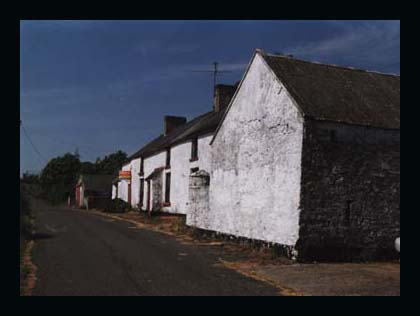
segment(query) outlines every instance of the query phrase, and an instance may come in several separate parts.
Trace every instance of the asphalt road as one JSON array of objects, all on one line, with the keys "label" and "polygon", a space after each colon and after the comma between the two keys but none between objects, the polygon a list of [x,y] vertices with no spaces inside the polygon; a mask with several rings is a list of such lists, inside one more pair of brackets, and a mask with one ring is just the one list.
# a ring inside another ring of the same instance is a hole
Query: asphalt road
[{"label": "asphalt road", "polygon": [[266,284],[244,276],[232,270],[215,265],[218,261],[218,250],[214,247],[190,245],[182,244],[174,238],[160,233],[135,228],[129,223],[116,221],[86,212],[57,208],[45,208],[36,212],[37,229],[40,238],[36,240],[33,252],[33,261],[37,267],[37,283],[32,295],[51,295],[55,296],[86,295],[150,296],[167,295],[177,296],[186,295],[278,295],[276,289]]}]

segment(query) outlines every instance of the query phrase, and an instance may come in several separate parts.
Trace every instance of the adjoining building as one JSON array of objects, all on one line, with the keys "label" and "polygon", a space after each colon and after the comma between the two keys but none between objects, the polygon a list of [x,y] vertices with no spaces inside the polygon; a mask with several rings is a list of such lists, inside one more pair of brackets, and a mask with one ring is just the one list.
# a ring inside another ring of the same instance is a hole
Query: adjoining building
[{"label": "adjoining building", "polygon": [[185,117],[171,116],[164,116],[164,133],[151,141],[128,158],[129,162],[122,167],[121,171],[130,173],[130,179],[121,179],[114,183],[113,198],[118,197],[130,203],[134,207],[144,211],[158,211],[182,214],[186,214],[188,206],[189,174],[201,169],[210,170],[210,141],[235,90],[235,86],[225,85],[216,85],[215,90],[213,110],[188,121]]},{"label": "adjoining building", "polygon": [[316,260],[357,260],[389,258],[398,255],[393,248],[395,238],[400,236],[400,76],[372,72],[299,60],[293,57],[267,54],[257,49],[235,94],[225,112],[211,141],[211,166],[207,162],[204,168],[210,179],[199,181],[206,173],[192,175],[192,186],[201,198],[191,198],[186,224],[202,229],[274,244],[285,250],[288,255],[301,261]]},{"label": "adjoining building", "polygon": [[93,175],[81,174],[75,188],[75,196],[76,206],[85,208],[89,209],[96,208],[100,208],[104,206],[111,197],[111,186],[114,176],[112,175]]}]

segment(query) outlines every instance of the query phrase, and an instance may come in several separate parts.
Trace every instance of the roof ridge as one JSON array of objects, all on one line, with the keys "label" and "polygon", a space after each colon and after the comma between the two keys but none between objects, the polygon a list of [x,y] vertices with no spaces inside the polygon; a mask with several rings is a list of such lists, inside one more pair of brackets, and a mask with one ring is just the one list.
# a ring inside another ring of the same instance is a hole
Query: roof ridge
[{"label": "roof ridge", "polygon": [[156,145],[155,142],[159,142],[159,144],[166,141],[166,140],[171,138],[171,137],[175,139],[184,131],[191,127],[195,123],[206,116],[216,112],[212,110],[205,113],[199,115],[195,117],[183,124],[177,127],[172,131],[168,134],[166,135],[161,134],[150,141],[145,145],[128,157],[129,162],[130,161],[134,159],[139,157],[139,153],[144,150],[154,145]]},{"label": "roof ridge", "polygon": [[388,76],[396,77],[400,78],[400,75],[392,73],[387,73],[378,71],[370,70],[349,66],[345,66],[333,64],[330,64],[322,62],[307,60],[299,58],[288,56],[290,55],[282,55],[274,54],[263,52],[260,50],[258,50],[261,54],[270,57],[281,58],[295,60],[301,62],[312,64],[329,67],[335,68],[352,71],[356,71],[360,72],[378,74]]}]

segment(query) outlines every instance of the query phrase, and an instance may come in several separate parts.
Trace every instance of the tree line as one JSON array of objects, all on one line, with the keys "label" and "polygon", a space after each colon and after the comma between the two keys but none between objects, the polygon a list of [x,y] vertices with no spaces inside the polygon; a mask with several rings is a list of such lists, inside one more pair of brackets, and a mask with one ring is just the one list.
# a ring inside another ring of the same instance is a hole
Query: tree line
[{"label": "tree line", "polygon": [[39,175],[24,173],[21,178],[21,183],[39,186],[40,197],[54,204],[64,202],[69,195],[74,196],[74,188],[80,174],[97,174],[118,175],[118,171],[127,160],[127,154],[119,149],[118,151],[102,158],[97,158],[95,162],[81,161],[78,153],[67,153],[61,156],[55,157],[48,162]]}]

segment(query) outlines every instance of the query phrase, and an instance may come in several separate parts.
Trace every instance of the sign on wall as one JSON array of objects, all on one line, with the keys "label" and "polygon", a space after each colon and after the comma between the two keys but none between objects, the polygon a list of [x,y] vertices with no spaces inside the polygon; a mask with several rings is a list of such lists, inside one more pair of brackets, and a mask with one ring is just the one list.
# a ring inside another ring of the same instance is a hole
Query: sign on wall
[{"label": "sign on wall", "polygon": [[119,171],[119,179],[122,180],[131,180],[131,171]]}]

